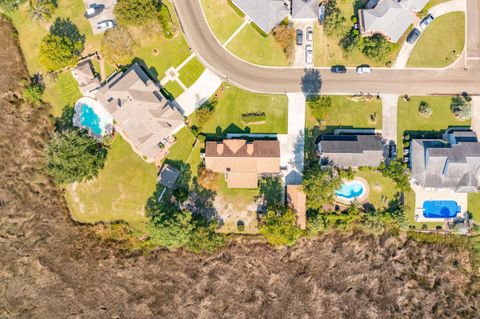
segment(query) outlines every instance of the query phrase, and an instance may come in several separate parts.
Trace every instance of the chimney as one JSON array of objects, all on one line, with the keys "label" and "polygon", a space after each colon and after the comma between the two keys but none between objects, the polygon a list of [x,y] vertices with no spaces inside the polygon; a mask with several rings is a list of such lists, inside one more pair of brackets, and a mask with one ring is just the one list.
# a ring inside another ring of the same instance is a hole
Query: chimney
[{"label": "chimney", "polygon": [[221,153],[222,155],[224,150],[224,146],[223,142],[217,142],[217,153],[221,155]]},{"label": "chimney", "polygon": [[248,155],[252,155],[254,150],[254,146],[252,142],[248,142],[247,145],[247,151]]}]

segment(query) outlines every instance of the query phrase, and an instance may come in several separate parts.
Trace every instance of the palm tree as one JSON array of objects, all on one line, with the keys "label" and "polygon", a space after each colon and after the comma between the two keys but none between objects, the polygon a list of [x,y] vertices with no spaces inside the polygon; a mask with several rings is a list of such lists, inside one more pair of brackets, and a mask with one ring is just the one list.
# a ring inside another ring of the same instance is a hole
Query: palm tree
[{"label": "palm tree", "polygon": [[44,21],[49,19],[50,18],[51,18],[54,13],[56,6],[56,5],[55,1],[49,0],[30,0],[30,4],[28,12],[31,19],[34,20]]}]

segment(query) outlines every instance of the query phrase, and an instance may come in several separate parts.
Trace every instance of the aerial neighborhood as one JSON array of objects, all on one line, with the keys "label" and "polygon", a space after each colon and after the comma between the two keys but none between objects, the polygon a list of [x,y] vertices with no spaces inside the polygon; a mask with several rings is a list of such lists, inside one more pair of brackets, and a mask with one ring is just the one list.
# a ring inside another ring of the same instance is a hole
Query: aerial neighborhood
[{"label": "aerial neighborhood", "polygon": [[470,235],[480,232],[480,121],[479,87],[468,79],[479,76],[480,36],[466,17],[477,14],[468,0],[198,0],[187,1],[119,0],[77,0],[47,1],[33,0],[9,11],[30,73],[36,75],[25,86],[25,99],[51,104],[55,130],[46,148],[47,170],[63,190],[73,219],[81,223],[122,222],[139,244],[210,252],[225,243],[226,234],[261,234],[273,245],[293,245],[299,238],[331,229],[362,227],[375,231],[392,227],[412,231]]}]

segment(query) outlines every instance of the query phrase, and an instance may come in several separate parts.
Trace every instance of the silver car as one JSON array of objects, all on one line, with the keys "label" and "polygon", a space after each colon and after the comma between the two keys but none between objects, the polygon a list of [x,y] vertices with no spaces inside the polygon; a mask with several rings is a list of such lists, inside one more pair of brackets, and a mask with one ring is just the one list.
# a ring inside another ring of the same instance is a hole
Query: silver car
[{"label": "silver car", "polygon": [[306,64],[313,64],[313,50],[312,45],[308,44],[305,48],[305,58]]},{"label": "silver car", "polygon": [[98,22],[97,25],[97,30],[100,31],[105,31],[109,29],[114,27],[115,25],[113,20],[103,20],[105,21]]}]

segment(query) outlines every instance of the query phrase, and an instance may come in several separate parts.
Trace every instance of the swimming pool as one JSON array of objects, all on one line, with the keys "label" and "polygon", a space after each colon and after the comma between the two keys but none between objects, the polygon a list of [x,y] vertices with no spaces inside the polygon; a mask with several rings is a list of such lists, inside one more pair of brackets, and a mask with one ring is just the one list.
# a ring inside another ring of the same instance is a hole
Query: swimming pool
[{"label": "swimming pool", "polygon": [[423,216],[426,218],[455,218],[460,212],[461,208],[456,201],[450,200],[428,200],[423,202]]},{"label": "swimming pool", "polygon": [[338,197],[344,200],[350,201],[357,198],[363,197],[365,193],[365,186],[362,182],[358,180],[354,180],[354,181],[344,183],[341,186],[335,193]]},{"label": "swimming pool", "polygon": [[90,132],[90,134],[96,138],[100,141],[103,136],[111,134],[113,129],[113,119],[111,115],[107,112],[99,102],[91,98],[87,97],[81,97],[77,102],[75,106],[75,112],[73,120],[73,124],[78,127],[86,129]]},{"label": "swimming pool", "polygon": [[80,108],[80,124],[84,127],[91,130],[95,135],[102,135],[103,131],[102,127],[101,126],[101,120],[99,116],[95,113],[91,107],[86,104],[82,104]]}]

